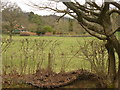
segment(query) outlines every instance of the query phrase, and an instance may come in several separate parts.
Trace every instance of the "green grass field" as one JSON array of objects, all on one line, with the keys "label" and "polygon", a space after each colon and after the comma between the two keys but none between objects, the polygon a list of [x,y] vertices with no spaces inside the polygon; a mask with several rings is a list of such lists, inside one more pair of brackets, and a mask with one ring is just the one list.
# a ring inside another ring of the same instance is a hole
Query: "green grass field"
[{"label": "green grass field", "polygon": [[117,36],[120,41],[120,32],[117,32],[116,36]]},{"label": "green grass field", "polygon": [[[36,69],[40,67],[45,68],[47,68],[48,63],[49,53],[51,53],[52,66],[54,71],[58,72],[62,69],[61,68],[66,70],[64,71],[69,71],[83,68],[84,69],[90,69],[90,65],[89,62],[84,59],[82,54],[80,52],[79,46],[85,45],[84,44],[85,41],[89,41],[94,39],[96,38],[90,37],[58,37],[40,36],[13,36],[13,40],[9,47],[7,48],[5,52],[2,53],[3,63],[4,66],[3,69],[6,73],[12,72],[27,73],[31,73],[35,72]],[[7,37],[9,36],[3,35],[3,42],[5,38],[9,38]],[[79,50],[79,54],[75,54],[78,52]],[[5,45],[4,43],[3,48]]]}]

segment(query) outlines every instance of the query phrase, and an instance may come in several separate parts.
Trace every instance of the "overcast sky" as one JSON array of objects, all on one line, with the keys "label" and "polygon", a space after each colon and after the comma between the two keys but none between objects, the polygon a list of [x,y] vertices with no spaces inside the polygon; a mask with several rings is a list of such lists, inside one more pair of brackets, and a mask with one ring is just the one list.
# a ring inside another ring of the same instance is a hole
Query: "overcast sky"
[{"label": "overcast sky", "polygon": [[[54,12],[55,11],[45,10],[41,10],[29,7],[29,6],[24,3],[30,4],[29,3],[29,1],[30,1],[37,4],[44,5],[49,5],[48,2],[49,4],[49,0],[6,0],[2,0],[2,2],[8,2],[17,3],[20,8],[24,11],[27,12],[31,12],[32,11],[37,14],[42,15],[51,15],[49,14],[62,15]],[[57,8],[62,9],[66,8],[65,7],[61,2],[57,3],[57,4],[53,2],[52,3],[51,7],[56,7],[57,5]],[[85,1],[86,0],[76,0],[83,4]],[[101,0],[97,0],[97,3],[101,3],[103,1]],[[111,0],[107,0],[109,1]]]},{"label": "overcast sky", "polygon": [[[46,5],[50,2],[47,0],[2,0],[2,2],[8,2],[17,3],[17,4],[23,11],[27,12],[31,12],[32,11],[37,14],[41,15],[45,15],[56,14],[55,12],[54,11],[46,10],[41,10],[34,8],[31,7],[25,4],[25,3],[30,4],[29,1],[30,1],[37,4],[44,5]],[[60,2],[61,3],[57,3],[57,7],[61,9],[65,8],[65,6]],[[52,3],[51,7],[52,6],[55,7],[56,5],[56,3]],[[57,15],[61,15],[59,14],[57,14]]]}]

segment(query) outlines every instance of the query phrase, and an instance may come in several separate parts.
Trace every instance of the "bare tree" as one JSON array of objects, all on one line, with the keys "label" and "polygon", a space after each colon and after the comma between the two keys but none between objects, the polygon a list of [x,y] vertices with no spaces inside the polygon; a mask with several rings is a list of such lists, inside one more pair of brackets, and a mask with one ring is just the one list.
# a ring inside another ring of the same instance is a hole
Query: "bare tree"
[{"label": "bare tree", "polygon": [[[106,2],[109,0],[104,0],[102,3],[102,5],[100,5],[94,1],[92,0],[86,0],[86,5],[82,5],[81,3],[76,0],[73,1],[75,2],[69,1],[71,2],[62,2],[66,7],[66,9],[62,10],[57,9],[59,8],[54,8],[47,6],[42,7],[44,6],[37,5],[32,3],[33,6],[40,9],[48,9],[53,10],[57,12],[64,13],[60,18],[68,14],[78,21],[81,26],[91,35],[99,39],[107,42],[106,45],[105,45],[108,52],[108,64],[109,62],[108,69],[108,77],[110,78],[111,84],[113,84],[114,86],[115,79],[118,79],[118,81],[117,83],[119,84],[118,86],[120,89],[120,47],[120,43],[114,34],[120,27],[119,25],[116,29],[113,29],[113,24],[111,19],[112,19],[111,15],[115,13],[118,13],[116,14],[120,15],[120,3],[113,0]],[[116,63],[115,52],[117,53],[119,61],[118,70],[116,70]],[[111,8],[111,5],[115,7],[115,9]]]},{"label": "bare tree", "polygon": [[[114,49],[115,49],[119,57],[119,67],[118,67],[119,69],[117,75],[118,73],[118,80],[119,80],[118,84],[120,84],[120,75],[119,77],[120,73],[120,48],[119,50],[120,44],[117,39],[115,35],[113,34],[115,33],[117,29],[115,30],[112,29],[111,15],[114,13],[116,13],[120,14],[120,12],[119,8],[120,4],[116,2],[105,2],[100,6],[94,2],[88,2],[86,3],[92,7],[94,8],[84,7],[83,5],[79,5],[81,4],[77,2],[76,3],[70,2],[63,2],[64,4],[65,5],[71,10],[75,13],[76,13],[76,16],[73,16],[77,19],[81,26],[83,26],[87,32],[93,36],[94,36],[101,40],[105,40],[107,41],[106,46],[106,47],[108,51],[108,58],[109,66],[108,64],[109,68],[108,71],[109,71],[108,75],[111,81],[111,83],[115,83],[114,82],[116,75],[116,70],[115,57],[115,53]],[[114,5],[114,6],[119,9],[110,10],[110,4]],[[120,88],[120,85],[119,86]]]},{"label": "bare tree", "polygon": [[11,3],[7,3],[9,2],[6,3],[2,3],[2,17],[4,22],[6,22],[6,28],[9,33],[10,39],[12,39],[12,31],[14,30],[14,26],[20,21],[17,21],[18,17],[20,17],[22,13],[21,9],[14,3],[15,4]]}]

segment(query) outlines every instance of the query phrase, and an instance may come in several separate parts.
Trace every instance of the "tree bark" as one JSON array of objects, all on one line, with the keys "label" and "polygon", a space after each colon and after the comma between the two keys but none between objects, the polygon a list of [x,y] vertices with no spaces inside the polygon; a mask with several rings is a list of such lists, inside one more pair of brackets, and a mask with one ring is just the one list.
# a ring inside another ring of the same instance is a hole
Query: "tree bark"
[{"label": "tree bark", "polygon": [[118,66],[118,71],[117,75],[118,83],[118,88],[120,88],[120,43],[114,35],[113,34],[110,38],[111,41],[115,49],[118,56],[118,63],[119,61]]},{"label": "tree bark", "polygon": [[105,46],[106,46],[106,48],[108,52],[108,80],[109,80],[112,87],[115,87],[115,83],[116,71],[116,61],[115,63],[116,59],[115,61],[115,55],[114,48],[110,41],[108,40]]}]

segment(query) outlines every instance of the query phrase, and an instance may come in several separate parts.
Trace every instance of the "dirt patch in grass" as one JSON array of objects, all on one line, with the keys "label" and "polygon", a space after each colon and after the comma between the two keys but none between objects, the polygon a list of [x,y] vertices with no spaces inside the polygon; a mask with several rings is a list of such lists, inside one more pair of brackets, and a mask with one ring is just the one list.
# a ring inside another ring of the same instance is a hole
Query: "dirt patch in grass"
[{"label": "dirt patch in grass", "polygon": [[10,74],[8,75],[4,75],[3,78],[3,88],[36,88],[34,87],[41,88],[56,88],[60,87],[65,88],[105,88],[106,86],[107,85],[103,82],[104,80],[96,75],[85,70],[80,69],[82,70],[78,70],[70,72],[60,73],[50,72],[46,70],[38,70],[35,74],[27,75],[17,75],[19,74],[14,75]]}]

